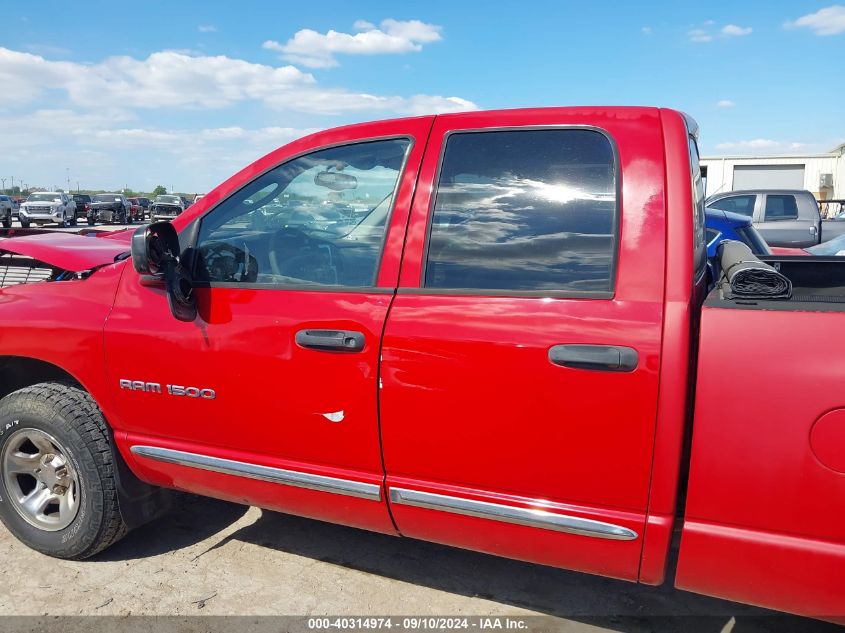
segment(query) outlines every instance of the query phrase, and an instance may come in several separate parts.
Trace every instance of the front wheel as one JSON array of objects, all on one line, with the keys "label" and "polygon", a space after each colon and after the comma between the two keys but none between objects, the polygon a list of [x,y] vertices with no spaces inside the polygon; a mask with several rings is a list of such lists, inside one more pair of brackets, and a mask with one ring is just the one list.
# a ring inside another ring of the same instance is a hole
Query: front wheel
[{"label": "front wheel", "polygon": [[73,384],[48,382],[21,389],[5,397],[0,403],[0,518],[14,536],[30,547],[46,555],[64,559],[85,559],[101,551],[121,538],[127,531],[119,510],[115,473],[115,461],[103,416],[91,396]]},{"label": "front wheel", "polygon": [[3,220],[3,224],[4,228],[11,228],[12,224],[12,222],[11,218],[8,218]]},{"label": "front wheel", "polygon": [[25,229],[30,227],[30,222],[27,220],[20,219],[21,226],[22,228],[26,228]]},{"label": "front wheel", "polygon": [[60,228],[65,228],[68,226],[68,222],[66,212],[63,212],[61,220],[57,223]]},{"label": "front wheel", "polygon": [[90,226],[95,226],[96,221],[94,217],[93,216],[89,216],[87,219],[87,224]]}]

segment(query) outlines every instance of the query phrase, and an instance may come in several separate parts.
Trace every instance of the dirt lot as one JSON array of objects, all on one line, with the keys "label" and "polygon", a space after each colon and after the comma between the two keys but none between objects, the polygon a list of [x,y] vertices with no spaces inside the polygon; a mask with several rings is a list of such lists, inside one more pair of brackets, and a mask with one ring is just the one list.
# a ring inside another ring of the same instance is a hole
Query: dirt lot
[{"label": "dirt lot", "polygon": [[[842,630],[808,620],[785,616],[663,588],[646,587],[538,566],[412,540],[390,537],[217,501],[186,496],[177,511],[136,531],[110,550],[84,563],[53,560],[25,548],[0,526],[0,615],[183,615],[472,615],[553,616],[529,621],[558,630],[765,632]],[[39,630],[38,620],[1,618],[0,629]]]}]

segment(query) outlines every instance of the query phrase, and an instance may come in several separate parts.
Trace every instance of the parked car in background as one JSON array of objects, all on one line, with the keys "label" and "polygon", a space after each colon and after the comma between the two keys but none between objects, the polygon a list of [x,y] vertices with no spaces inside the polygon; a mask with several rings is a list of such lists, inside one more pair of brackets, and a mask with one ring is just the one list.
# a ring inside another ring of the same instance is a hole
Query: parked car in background
[{"label": "parked car in background", "polygon": [[707,207],[741,214],[751,218],[755,227],[770,246],[801,248],[813,246],[845,233],[845,223],[838,220],[828,220],[822,221],[817,201],[811,192],[804,190],[785,190],[746,190],[729,192],[713,195],[705,201]]},{"label": "parked car in background", "polygon": [[98,194],[93,197],[90,210],[87,218],[89,226],[94,226],[97,221],[108,223],[131,224],[132,220],[130,203],[123,194],[113,193]]},{"label": "parked car in background", "polygon": [[12,223],[13,211],[14,204],[11,198],[4,194],[0,194],[0,221],[5,228],[10,228]]},{"label": "parked car in background", "polygon": [[143,210],[143,214],[142,219],[149,217],[150,209],[152,202],[149,198],[145,197],[138,197],[137,199]]},{"label": "parked car in background", "polygon": [[87,218],[88,213],[90,210],[91,200],[91,196],[87,194],[72,194],[72,197],[76,205],[76,218]]},{"label": "parked car in background", "polygon": [[165,194],[156,197],[151,207],[151,220],[171,220],[181,214],[186,209],[182,197],[175,195]]},{"label": "parked car in background", "polygon": [[56,223],[61,227],[76,226],[76,205],[74,201],[69,195],[62,192],[36,192],[31,194],[21,206],[19,213],[19,218],[22,228],[28,228],[33,223],[40,225],[51,223]]},{"label": "parked car in background", "polygon": [[740,214],[707,207],[705,212],[706,234],[708,257],[716,257],[718,245],[725,240],[735,240],[740,241],[748,245],[754,255],[760,256],[771,255],[772,253],[768,245],[753,225],[750,217]]},{"label": "parked car in background", "polygon": [[130,204],[130,213],[133,220],[143,221],[144,217],[144,209],[140,202],[140,198],[135,197],[127,199]]},{"label": "parked car in background", "polygon": [[196,194],[194,197],[193,203],[197,203],[200,200],[206,195],[204,194]]}]

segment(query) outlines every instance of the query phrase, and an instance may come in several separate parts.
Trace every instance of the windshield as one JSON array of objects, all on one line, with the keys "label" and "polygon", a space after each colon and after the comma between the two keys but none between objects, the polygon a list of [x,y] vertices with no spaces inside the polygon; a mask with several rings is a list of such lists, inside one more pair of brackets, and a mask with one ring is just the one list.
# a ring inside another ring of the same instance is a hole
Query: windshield
[{"label": "windshield", "polygon": [[54,193],[33,193],[28,197],[27,202],[61,202],[61,197]]},{"label": "windshield", "polygon": [[104,194],[102,195],[95,195],[93,199],[94,202],[120,202],[120,197],[113,194]]},{"label": "windshield", "polygon": [[748,227],[735,228],[736,232],[740,237],[749,247],[754,255],[772,255],[768,245],[757,230],[752,226],[746,226]]},{"label": "windshield", "polygon": [[168,195],[160,195],[155,198],[155,203],[177,204],[181,204],[181,200],[178,196]]},{"label": "windshield", "polygon": [[815,256],[832,256],[845,255],[845,235],[841,235],[821,244],[805,249],[808,252]]}]

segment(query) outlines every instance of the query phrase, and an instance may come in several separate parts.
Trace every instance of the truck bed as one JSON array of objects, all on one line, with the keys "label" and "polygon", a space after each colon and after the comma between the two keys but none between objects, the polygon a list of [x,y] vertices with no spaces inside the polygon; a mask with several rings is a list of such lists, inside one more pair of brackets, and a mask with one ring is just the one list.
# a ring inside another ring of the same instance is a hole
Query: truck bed
[{"label": "truck bed", "polygon": [[745,308],[775,310],[845,311],[845,257],[770,256],[759,258],[764,262],[770,264],[792,281],[793,290],[792,297],[788,299],[767,300],[749,299],[728,299],[718,287],[711,292],[705,302],[705,306],[725,308]]},{"label": "truck bed", "polygon": [[[767,258],[793,282],[793,298],[786,300],[727,300],[718,288],[711,291],[702,308],[689,482],[677,578],[679,588],[824,618],[842,613],[841,587],[845,585],[845,438],[845,339],[842,335],[845,306],[845,260],[841,258]],[[719,570],[732,569],[730,576]]]}]

